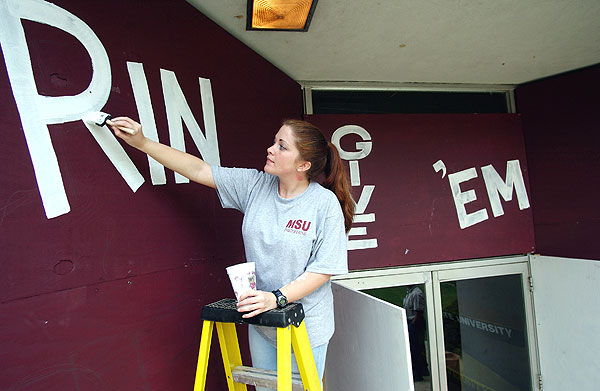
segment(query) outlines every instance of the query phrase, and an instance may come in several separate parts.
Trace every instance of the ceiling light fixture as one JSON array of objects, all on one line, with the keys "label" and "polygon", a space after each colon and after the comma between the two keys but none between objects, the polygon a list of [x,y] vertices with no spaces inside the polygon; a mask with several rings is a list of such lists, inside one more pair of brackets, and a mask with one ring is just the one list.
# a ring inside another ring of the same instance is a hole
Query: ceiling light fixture
[{"label": "ceiling light fixture", "polygon": [[247,30],[289,31],[307,31],[318,0],[247,0]]}]

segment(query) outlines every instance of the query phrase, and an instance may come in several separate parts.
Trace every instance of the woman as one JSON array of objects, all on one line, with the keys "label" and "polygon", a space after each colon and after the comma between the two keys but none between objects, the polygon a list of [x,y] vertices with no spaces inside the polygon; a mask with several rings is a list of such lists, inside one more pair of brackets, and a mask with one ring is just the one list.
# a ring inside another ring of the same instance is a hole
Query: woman
[{"label": "woman", "polygon": [[[229,168],[211,166],[199,158],[145,138],[138,123],[126,117],[114,118],[112,128],[116,135],[132,146],[146,153],[165,166],[196,182],[216,189],[223,207],[237,209],[244,213],[242,231],[247,261],[256,262],[257,290],[244,293],[239,297],[238,310],[246,312],[242,317],[249,318],[269,310],[284,306],[289,302],[301,302],[305,310],[305,322],[319,375],[322,380],[328,343],[334,331],[333,302],[330,279],[331,275],[347,273],[347,255],[346,234],[351,226],[354,207],[349,185],[338,151],[313,124],[297,120],[286,120],[282,125],[268,149],[264,172],[251,169]],[[276,329],[249,325],[249,337],[253,366],[276,371]],[[137,131],[134,136],[121,131],[115,126],[123,126]],[[315,180],[324,177],[322,186]],[[293,369],[298,372],[297,366],[293,359]]]}]

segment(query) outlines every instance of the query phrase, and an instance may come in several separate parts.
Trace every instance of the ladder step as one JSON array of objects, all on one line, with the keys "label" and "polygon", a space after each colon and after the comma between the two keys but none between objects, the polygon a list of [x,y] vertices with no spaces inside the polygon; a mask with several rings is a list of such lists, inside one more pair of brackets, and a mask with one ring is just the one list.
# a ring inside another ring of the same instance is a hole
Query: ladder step
[{"label": "ladder step", "polygon": [[[277,372],[268,370],[259,369],[254,367],[242,366],[236,366],[232,371],[233,381],[239,383],[262,387],[277,389]],[[299,374],[292,373],[292,391],[304,391],[304,389],[301,378]]]}]

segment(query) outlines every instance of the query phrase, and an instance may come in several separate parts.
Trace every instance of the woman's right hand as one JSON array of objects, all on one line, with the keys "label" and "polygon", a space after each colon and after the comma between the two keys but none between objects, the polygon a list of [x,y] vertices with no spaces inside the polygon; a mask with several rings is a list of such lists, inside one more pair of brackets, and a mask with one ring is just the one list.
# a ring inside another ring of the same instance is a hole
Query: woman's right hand
[{"label": "woman's right hand", "polygon": [[[142,149],[145,142],[147,140],[142,131],[142,125],[128,117],[120,116],[122,117],[116,117],[111,119],[111,124],[109,125],[117,137],[121,138],[127,143],[132,146],[138,149]],[[127,128],[132,130],[134,134],[130,134],[118,128],[121,127]]]}]

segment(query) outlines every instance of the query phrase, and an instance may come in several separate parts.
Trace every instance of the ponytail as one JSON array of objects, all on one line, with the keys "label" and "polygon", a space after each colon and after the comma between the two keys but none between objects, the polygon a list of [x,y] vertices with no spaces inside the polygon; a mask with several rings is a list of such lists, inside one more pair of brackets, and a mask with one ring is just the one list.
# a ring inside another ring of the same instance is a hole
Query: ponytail
[{"label": "ponytail", "polygon": [[327,161],[324,169],[325,179],[323,182],[323,186],[331,190],[336,196],[340,203],[344,217],[345,227],[346,234],[348,233],[352,224],[355,207],[355,204],[350,191],[350,186],[341,158],[337,149],[331,142],[328,142]]},{"label": "ponytail", "polygon": [[305,121],[295,120],[285,120],[282,125],[291,127],[296,137],[296,146],[302,158],[310,162],[311,166],[307,173],[308,180],[315,180],[323,173],[325,177],[322,183],[324,187],[332,191],[336,196],[341,206],[344,218],[345,230],[348,233],[352,224],[355,207],[355,203],[351,195],[349,181],[344,168],[341,158],[337,149],[332,143],[327,141],[319,129],[315,126]]}]

